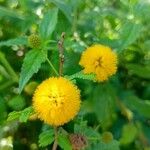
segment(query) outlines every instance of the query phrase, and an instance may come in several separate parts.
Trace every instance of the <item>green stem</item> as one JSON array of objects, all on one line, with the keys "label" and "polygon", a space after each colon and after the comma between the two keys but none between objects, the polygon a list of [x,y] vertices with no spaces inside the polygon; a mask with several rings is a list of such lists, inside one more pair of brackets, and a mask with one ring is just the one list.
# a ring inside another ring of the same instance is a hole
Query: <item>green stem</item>
[{"label": "green stem", "polygon": [[1,62],[10,74],[14,82],[18,82],[18,76],[17,75],[9,63],[5,57],[3,53],[0,52],[0,60]]},{"label": "green stem", "polygon": [[50,66],[57,76],[59,76],[58,72],[57,71],[49,59],[47,57],[47,62],[48,62]]}]

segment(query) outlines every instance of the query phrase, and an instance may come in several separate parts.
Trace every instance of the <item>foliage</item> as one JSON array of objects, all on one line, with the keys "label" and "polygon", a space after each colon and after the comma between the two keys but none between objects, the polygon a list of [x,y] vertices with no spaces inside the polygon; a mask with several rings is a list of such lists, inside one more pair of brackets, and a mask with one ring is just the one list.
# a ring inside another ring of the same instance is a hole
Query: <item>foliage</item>
[{"label": "foliage", "polygon": [[[63,70],[64,76],[78,86],[81,92],[81,96],[82,102],[80,111],[76,118],[58,129],[58,149],[63,150],[71,150],[72,146],[69,139],[69,135],[79,133],[86,137],[87,143],[85,150],[146,150],[150,149],[150,124],[149,120],[150,116],[150,43],[149,39],[150,35],[149,28],[150,30],[150,2],[147,0],[115,0],[111,1],[107,0],[47,0],[0,0],[0,115],[0,149],[12,149],[16,150],[23,149],[39,150],[52,149],[53,142],[55,141],[55,133],[54,129],[38,120],[32,107],[32,99],[33,93],[37,85],[47,78],[53,76],[58,76],[57,72],[59,69],[59,60],[58,41],[62,33],[65,32],[64,46],[65,52],[65,58]],[[118,54],[118,69],[117,74],[111,77],[108,81],[99,83],[95,82],[95,74],[91,74],[85,75],[80,67],[79,62],[82,53],[85,49],[94,44],[103,44],[112,48]],[[28,41],[28,37],[33,34],[38,35],[41,42],[37,47],[31,47]],[[113,139],[108,142],[103,141],[102,137],[105,132],[109,132],[113,135]]]}]

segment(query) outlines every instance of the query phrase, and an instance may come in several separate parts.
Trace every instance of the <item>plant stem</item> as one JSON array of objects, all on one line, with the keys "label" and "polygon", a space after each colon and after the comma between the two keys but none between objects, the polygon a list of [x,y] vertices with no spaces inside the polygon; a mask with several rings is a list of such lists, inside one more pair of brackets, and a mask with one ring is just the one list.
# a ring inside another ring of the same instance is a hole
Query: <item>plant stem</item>
[{"label": "plant stem", "polygon": [[63,71],[64,57],[64,45],[63,47],[64,42],[65,32],[63,32],[61,36],[61,38],[58,42],[59,56],[59,75],[62,76],[63,75]]},{"label": "plant stem", "polygon": [[57,76],[59,76],[58,72],[57,71],[49,59],[47,57],[47,62],[48,62],[50,66]]},{"label": "plant stem", "polygon": [[57,127],[54,127],[55,135],[55,139],[52,150],[57,150],[58,140],[58,134]]},{"label": "plant stem", "polygon": [[0,60],[1,62],[5,67],[10,74],[14,82],[18,82],[18,76],[17,75],[7,60],[2,52],[0,52]]},{"label": "plant stem", "polygon": [[[64,31],[61,36],[61,38],[58,42],[59,56],[59,76],[62,76],[63,75],[63,71],[64,57],[64,46],[63,48],[65,34]],[[57,150],[58,140],[58,131],[57,127],[54,127],[55,135],[55,139],[52,150]]]}]

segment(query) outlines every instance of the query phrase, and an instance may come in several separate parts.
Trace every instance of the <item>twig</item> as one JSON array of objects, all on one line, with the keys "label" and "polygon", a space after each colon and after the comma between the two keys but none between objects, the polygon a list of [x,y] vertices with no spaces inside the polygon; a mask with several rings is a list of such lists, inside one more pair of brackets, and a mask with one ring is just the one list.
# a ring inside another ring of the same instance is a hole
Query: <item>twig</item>
[{"label": "twig", "polygon": [[[64,31],[61,36],[61,38],[58,42],[59,56],[59,76],[62,76],[63,75],[63,71],[64,57],[64,46],[63,48],[65,34]],[[54,127],[55,133],[55,139],[52,150],[57,150],[58,140],[58,131],[57,127]]]},{"label": "twig", "polygon": [[61,38],[58,42],[59,56],[59,75],[62,76],[63,75],[63,71],[64,57],[64,45],[63,47],[64,42],[65,32],[63,32],[61,36]]},{"label": "twig", "polygon": [[54,128],[55,134],[55,139],[52,150],[57,150],[58,140],[58,134],[57,127]]}]

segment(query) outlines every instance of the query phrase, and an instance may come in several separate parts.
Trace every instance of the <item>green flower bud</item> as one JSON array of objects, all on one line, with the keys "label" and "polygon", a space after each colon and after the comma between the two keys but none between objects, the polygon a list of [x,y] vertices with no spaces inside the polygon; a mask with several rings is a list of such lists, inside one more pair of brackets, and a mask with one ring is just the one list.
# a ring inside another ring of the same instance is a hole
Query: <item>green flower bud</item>
[{"label": "green flower bud", "polygon": [[108,143],[112,141],[113,140],[113,136],[111,132],[104,132],[102,135],[102,140],[104,143]]},{"label": "green flower bud", "polygon": [[41,44],[41,40],[39,36],[34,34],[33,34],[29,36],[28,39],[29,46],[32,48],[39,48]]}]

